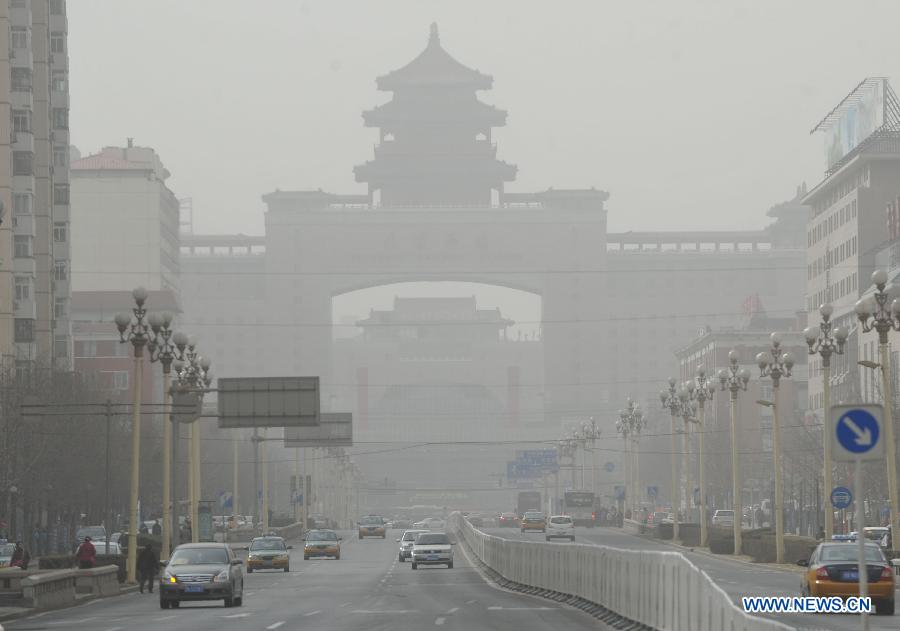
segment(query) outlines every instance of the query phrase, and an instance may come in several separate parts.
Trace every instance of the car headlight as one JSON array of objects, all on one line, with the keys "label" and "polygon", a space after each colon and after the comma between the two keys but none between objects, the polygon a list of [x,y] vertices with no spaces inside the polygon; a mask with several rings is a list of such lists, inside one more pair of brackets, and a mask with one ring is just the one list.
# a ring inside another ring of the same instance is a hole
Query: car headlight
[{"label": "car headlight", "polygon": [[213,582],[226,582],[230,579],[228,569],[223,569],[213,578]]},{"label": "car headlight", "polygon": [[163,574],[162,579],[163,582],[174,583],[178,582],[177,581],[176,577],[168,572],[169,571],[165,571]]}]

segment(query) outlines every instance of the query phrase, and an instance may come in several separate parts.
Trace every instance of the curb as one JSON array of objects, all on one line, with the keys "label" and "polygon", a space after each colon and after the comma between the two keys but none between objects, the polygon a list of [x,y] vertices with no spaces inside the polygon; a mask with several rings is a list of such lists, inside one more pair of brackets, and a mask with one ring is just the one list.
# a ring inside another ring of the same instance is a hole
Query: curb
[{"label": "curb", "polygon": [[35,616],[41,614],[52,611],[58,611],[77,607],[96,600],[108,598],[113,598],[138,591],[138,584],[122,584],[119,593],[111,596],[102,596],[84,595],[73,603],[67,606],[36,610],[32,608],[18,607],[11,607],[8,609],[18,609],[18,611],[4,612],[4,608],[0,608],[0,631],[3,631],[2,623]]}]

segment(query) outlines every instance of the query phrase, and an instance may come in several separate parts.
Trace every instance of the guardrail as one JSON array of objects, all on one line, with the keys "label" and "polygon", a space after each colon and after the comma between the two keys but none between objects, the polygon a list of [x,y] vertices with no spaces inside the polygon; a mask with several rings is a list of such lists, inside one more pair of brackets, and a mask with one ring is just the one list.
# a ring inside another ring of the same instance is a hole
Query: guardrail
[{"label": "guardrail", "polygon": [[679,552],[627,550],[603,546],[579,544],[560,544],[502,539],[476,530],[457,513],[452,515],[448,523],[457,536],[462,539],[479,560],[507,580],[525,586],[576,597],[595,604],[624,618],[656,629],[676,631],[780,631],[792,628],[776,621],[747,614],[737,607],[723,590]]}]

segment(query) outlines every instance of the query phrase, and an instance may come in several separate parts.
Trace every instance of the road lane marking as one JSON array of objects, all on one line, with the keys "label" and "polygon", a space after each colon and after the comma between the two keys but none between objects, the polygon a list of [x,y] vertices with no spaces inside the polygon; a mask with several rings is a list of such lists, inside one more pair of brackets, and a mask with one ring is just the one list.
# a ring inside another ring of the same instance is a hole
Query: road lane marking
[{"label": "road lane marking", "polygon": [[552,607],[515,607],[493,606],[489,606],[487,609],[490,611],[547,611],[557,609]]},{"label": "road lane marking", "polygon": [[338,606],[342,608],[343,608],[348,606],[352,604],[351,602],[347,602],[340,605]]},{"label": "road lane marking", "polygon": [[459,610],[459,607],[455,607],[451,609],[446,613],[449,615],[453,614]]},{"label": "road lane marking", "polygon": [[477,602],[477,600],[469,600],[464,604],[473,604]]},{"label": "road lane marking", "polygon": [[107,631],[122,631],[123,627],[113,627],[106,630]]},{"label": "road lane marking", "polygon": [[418,610],[354,610],[350,613],[359,614],[388,614],[390,615],[397,614],[418,613]]},{"label": "road lane marking", "polygon": [[314,610],[316,611],[309,612],[304,614],[305,617],[313,616],[318,614],[321,613],[321,610]]},{"label": "road lane marking", "polygon": [[285,624],[285,621],[280,621],[266,627],[267,630],[271,631],[280,627]]},{"label": "road lane marking", "polygon": [[444,624],[446,620],[444,617],[440,617],[435,620],[435,625],[440,626]]},{"label": "road lane marking", "polygon": [[171,615],[167,616],[165,616],[154,618],[153,617],[153,621],[158,622],[159,622],[175,618],[177,616]]},{"label": "road lane marking", "polygon": [[237,614],[235,614],[223,616],[221,617],[227,619],[232,619],[248,617],[251,614],[247,613],[241,613]]}]

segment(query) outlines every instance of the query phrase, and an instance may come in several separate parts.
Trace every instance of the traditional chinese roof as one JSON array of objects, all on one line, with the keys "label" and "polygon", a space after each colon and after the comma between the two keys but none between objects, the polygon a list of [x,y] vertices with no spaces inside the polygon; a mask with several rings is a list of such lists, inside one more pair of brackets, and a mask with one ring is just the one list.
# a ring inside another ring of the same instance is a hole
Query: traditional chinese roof
[{"label": "traditional chinese roof", "polygon": [[441,123],[461,121],[471,122],[492,127],[505,125],[507,112],[473,98],[450,103],[444,102],[436,103],[427,108],[420,103],[392,100],[371,110],[363,112],[363,120],[368,127],[389,127],[397,123]]},{"label": "traditional chinese roof", "polygon": [[403,67],[377,78],[376,82],[379,90],[390,91],[406,88],[442,86],[447,87],[467,87],[473,89],[490,89],[493,81],[492,77],[463,65],[444,50],[440,44],[437,24],[431,24],[429,40],[425,49],[414,59]]}]

